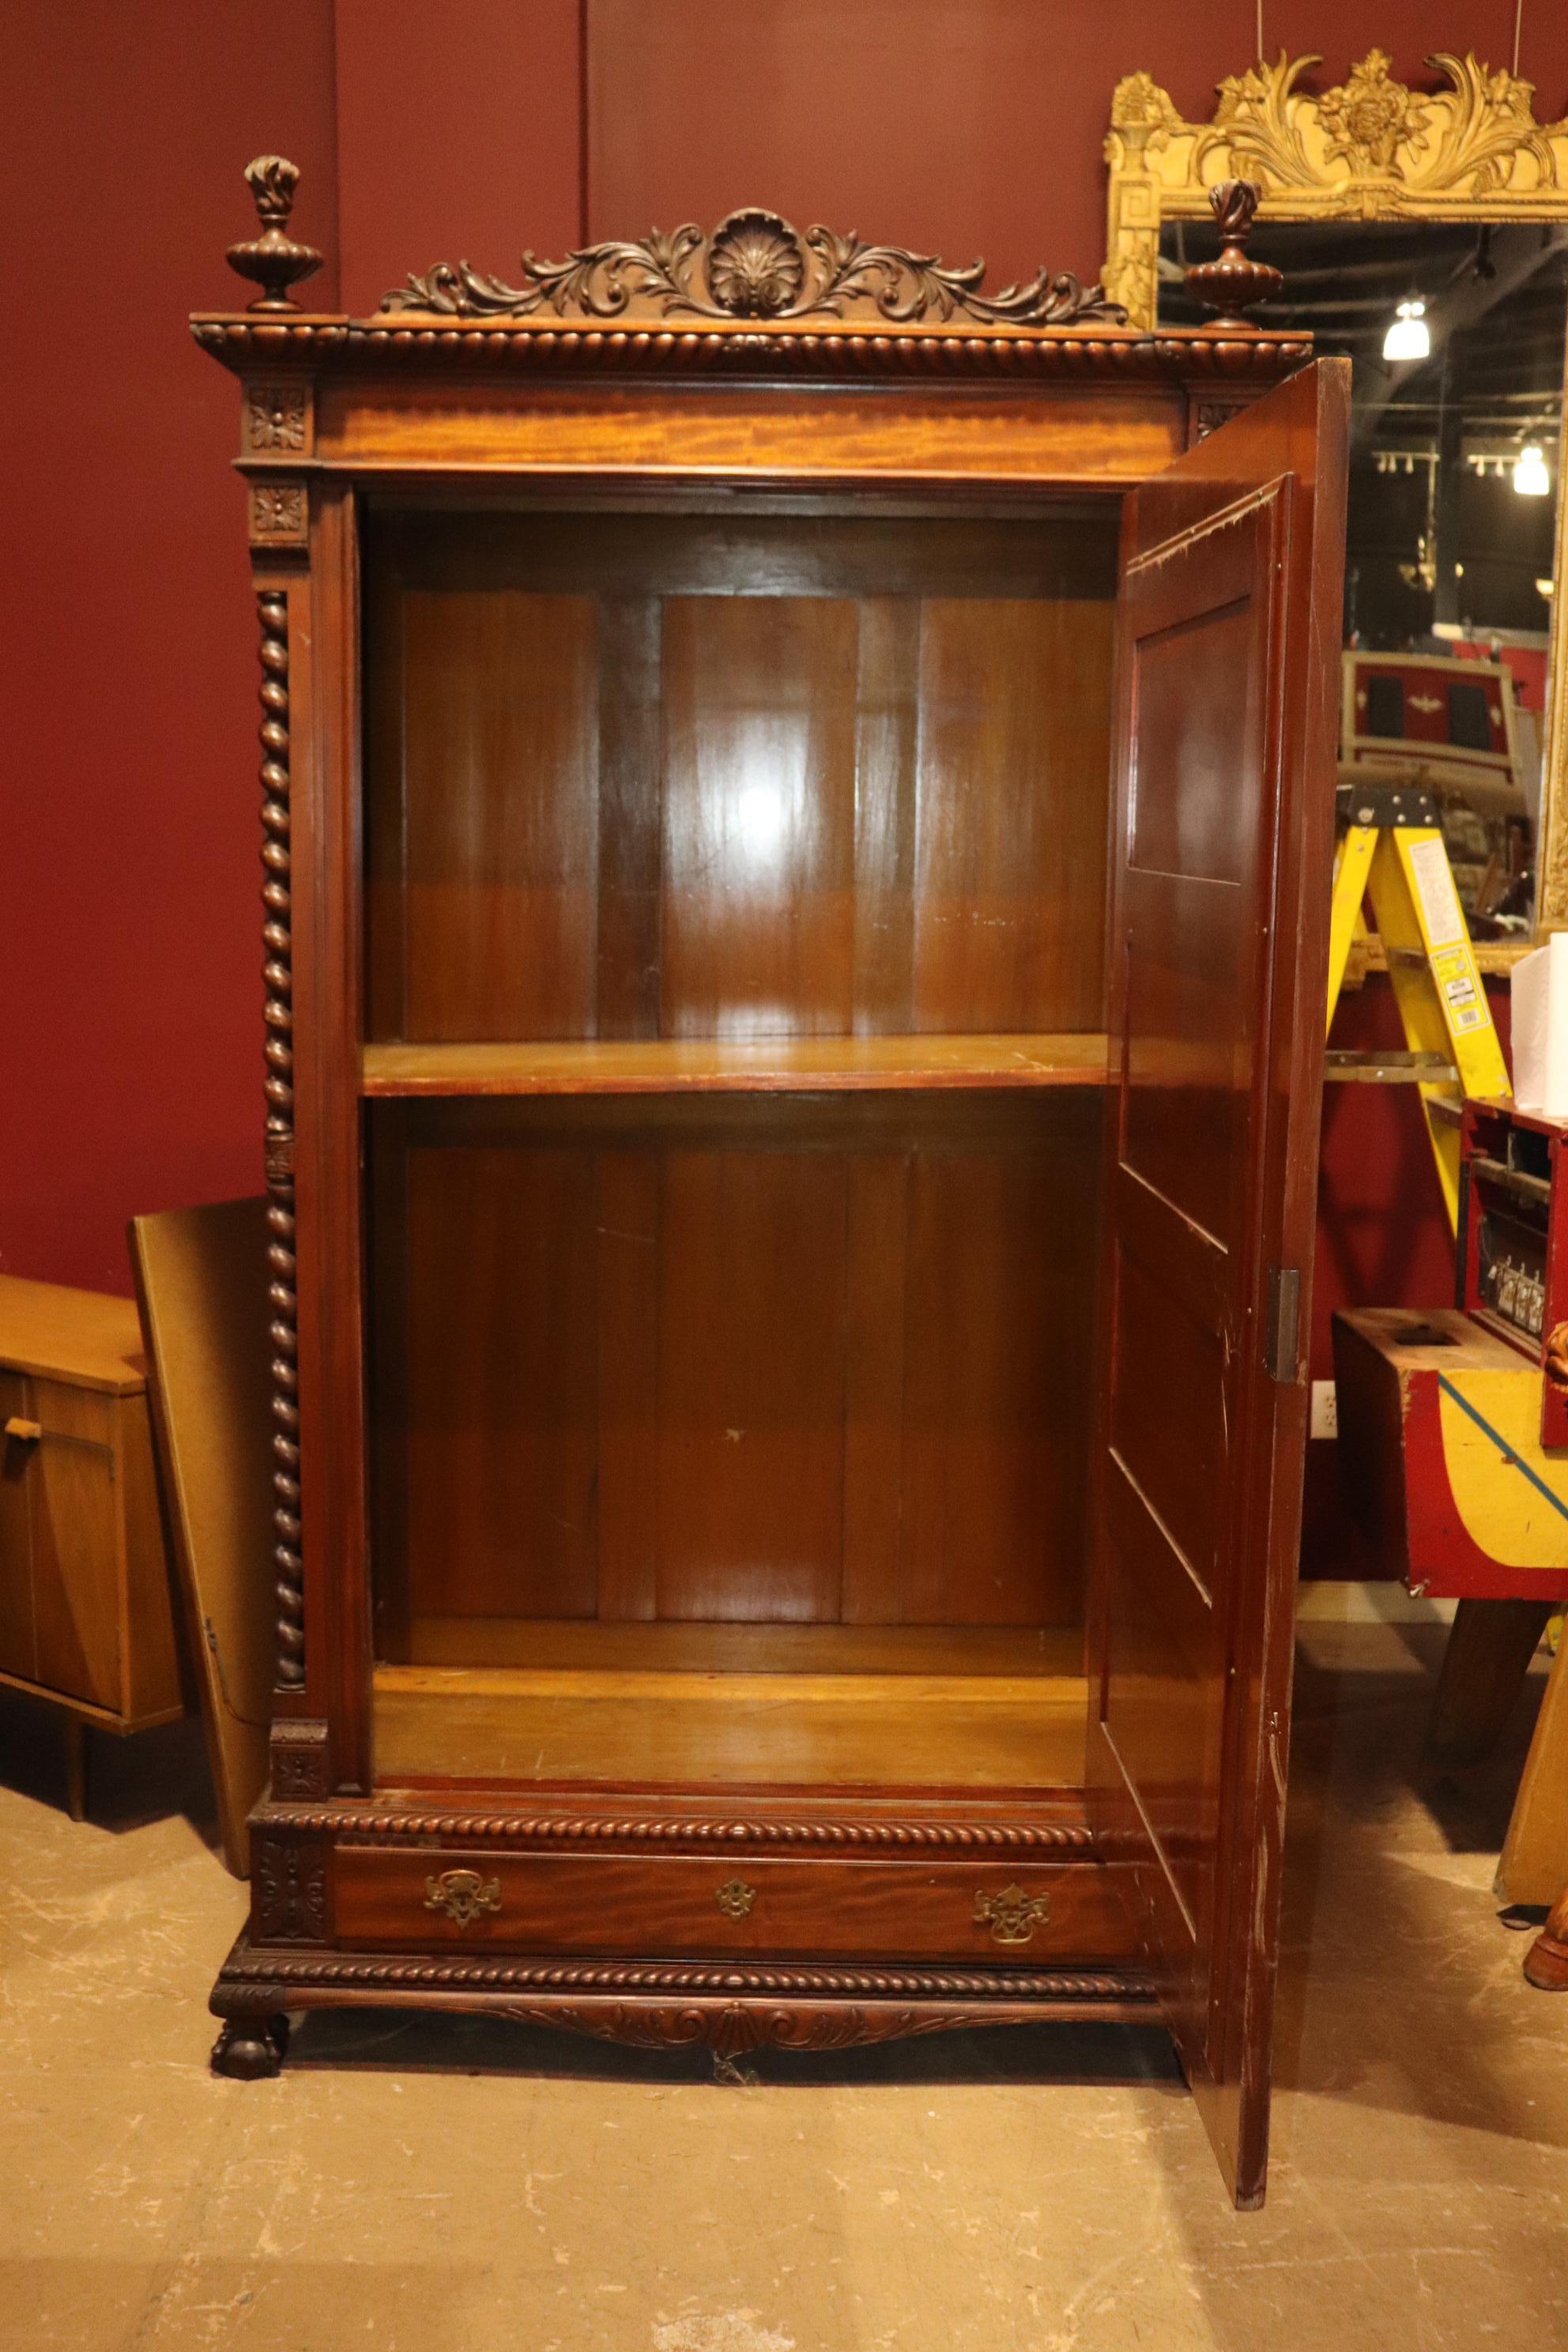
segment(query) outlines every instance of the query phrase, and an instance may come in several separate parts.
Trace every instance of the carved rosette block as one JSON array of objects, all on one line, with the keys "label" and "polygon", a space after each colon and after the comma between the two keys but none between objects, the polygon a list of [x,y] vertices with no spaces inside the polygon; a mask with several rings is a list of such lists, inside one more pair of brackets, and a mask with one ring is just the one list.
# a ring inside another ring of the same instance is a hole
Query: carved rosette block
[{"label": "carved rosette block", "polygon": [[253,546],[264,549],[276,547],[304,548],[308,541],[308,494],[302,483],[268,481],[252,483],[248,497],[248,536]]},{"label": "carved rosette block", "polygon": [[281,591],[263,590],[257,598],[260,631],[264,939],[267,1208],[276,1588],[277,1687],[287,1692],[300,1689],[305,1680],[304,1600],[301,1542],[297,1360],[298,1305],[292,1161],[293,1097],[288,598]]},{"label": "carved rosette block", "polygon": [[227,262],[236,273],[260,285],[262,292],[247,305],[252,311],[291,312],[300,308],[288,294],[291,285],[315,273],[321,267],[321,253],[292,240],[286,232],[300,176],[299,168],[287,159],[274,154],[254,158],[244,172],[255,204],[260,235],[227,249]]},{"label": "carved rosette block", "polygon": [[721,320],[791,321],[811,317],[877,317],[902,324],[954,320],[1034,326],[1124,322],[1125,312],[1097,286],[1085,288],[1073,275],[1040,269],[1032,280],[984,294],[984,261],[960,268],[946,267],[934,256],[866,241],[817,224],[802,233],[776,213],[751,206],[729,214],[709,236],[692,222],[668,232],[654,229],[641,241],[608,241],[578,249],[552,263],[524,253],[516,287],[463,262],[438,265],[385,295],[381,310],[475,318],[525,317],[542,310],[563,319],[661,319],[679,314]]},{"label": "carved rosette block", "polygon": [[1258,184],[1240,178],[1219,183],[1209,194],[1223,248],[1216,259],[1187,268],[1184,281],[1188,293],[1204,307],[1221,313],[1213,323],[1219,328],[1248,328],[1246,310],[1279,295],[1285,280],[1278,268],[1247,257],[1245,248],[1253,227],[1261,193]]},{"label": "carved rosette block", "polygon": [[270,1787],[273,1801],[289,1802],[326,1796],[329,1787],[329,1764],[326,1724],[284,1717],[273,1723],[270,1742]]}]

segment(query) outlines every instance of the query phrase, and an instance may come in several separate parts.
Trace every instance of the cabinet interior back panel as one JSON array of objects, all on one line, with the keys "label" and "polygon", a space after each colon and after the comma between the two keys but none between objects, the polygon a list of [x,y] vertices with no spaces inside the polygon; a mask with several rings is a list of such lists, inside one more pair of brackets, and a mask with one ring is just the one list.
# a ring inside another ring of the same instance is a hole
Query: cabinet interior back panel
[{"label": "cabinet interior back panel", "polygon": [[372,1218],[378,1307],[372,1333],[376,1585],[382,1655],[405,1655],[410,1621],[494,1618],[869,1625],[1069,1624],[1080,1612],[1100,1100],[1061,1097],[879,1098],[864,1107],[781,1097],[650,1111],[616,1104],[378,1106],[371,1126]]},{"label": "cabinet interior back panel", "polygon": [[426,1042],[520,1038],[790,1035],[1096,1028],[1100,1023],[1112,581],[1100,526],[1011,520],[552,516],[404,518],[372,530],[366,566],[368,969],[371,1035]]}]

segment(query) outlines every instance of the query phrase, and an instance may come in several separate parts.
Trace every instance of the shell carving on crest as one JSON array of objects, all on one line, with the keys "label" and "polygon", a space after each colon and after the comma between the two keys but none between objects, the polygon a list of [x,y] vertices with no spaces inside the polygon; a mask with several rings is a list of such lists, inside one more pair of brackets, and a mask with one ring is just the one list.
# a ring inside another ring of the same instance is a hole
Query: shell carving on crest
[{"label": "shell carving on crest", "polygon": [[781,217],[763,210],[731,212],[714,232],[710,244],[708,266],[709,287],[716,304],[734,316],[773,317],[784,314],[800,299],[805,269],[798,238]]}]

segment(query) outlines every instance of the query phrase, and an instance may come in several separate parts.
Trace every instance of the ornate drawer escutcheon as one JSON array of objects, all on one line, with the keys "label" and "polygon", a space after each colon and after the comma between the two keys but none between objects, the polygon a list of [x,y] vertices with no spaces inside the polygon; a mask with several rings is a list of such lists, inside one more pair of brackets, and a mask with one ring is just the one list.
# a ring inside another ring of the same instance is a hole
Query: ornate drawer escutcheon
[{"label": "ornate drawer escutcheon", "polygon": [[976,1924],[988,1927],[994,1941],[1005,1945],[1021,1945],[1030,1941],[1036,1927],[1048,1917],[1049,1903],[1047,1895],[1030,1896],[1019,1886],[1013,1883],[995,1895],[981,1891],[975,1896],[973,1916]]},{"label": "ornate drawer escutcheon", "polygon": [[499,1913],[500,1906],[500,1879],[484,1880],[479,1873],[466,1869],[449,1870],[426,1880],[425,1909],[445,1913],[459,1928],[467,1928],[486,1913]]},{"label": "ornate drawer escutcheon", "polygon": [[739,1920],[750,1915],[756,1898],[756,1890],[736,1876],[725,1882],[717,1891],[716,1899],[719,1908],[729,1919]]}]

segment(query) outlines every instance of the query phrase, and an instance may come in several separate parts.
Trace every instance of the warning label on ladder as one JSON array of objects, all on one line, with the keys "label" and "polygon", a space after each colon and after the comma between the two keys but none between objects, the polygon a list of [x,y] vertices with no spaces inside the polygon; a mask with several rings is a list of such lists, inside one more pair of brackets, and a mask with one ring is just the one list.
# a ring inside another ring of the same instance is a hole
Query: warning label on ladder
[{"label": "warning label on ladder", "polygon": [[1489,1022],[1489,1013],[1480,989],[1479,976],[1468,946],[1463,945],[1435,953],[1431,960],[1432,971],[1446,1002],[1450,1030],[1457,1034],[1476,1029]]},{"label": "warning label on ladder", "polygon": [[1467,940],[1467,932],[1462,911],[1455,888],[1445,844],[1440,835],[1433,835],[1410,845],[1408,861],[1429,946],[1434,950]]}]

